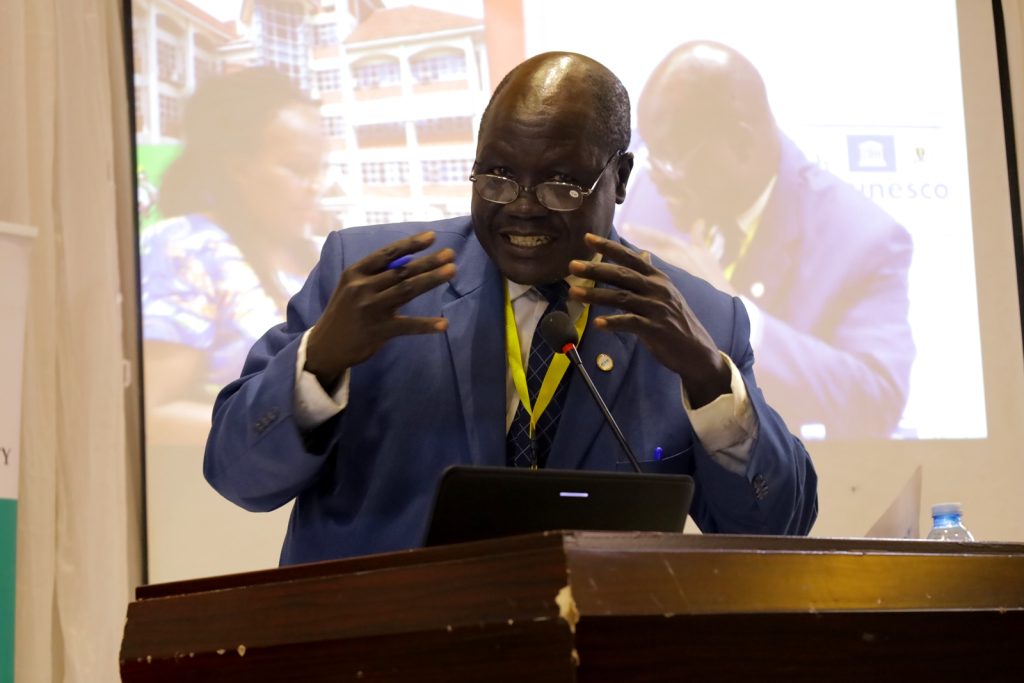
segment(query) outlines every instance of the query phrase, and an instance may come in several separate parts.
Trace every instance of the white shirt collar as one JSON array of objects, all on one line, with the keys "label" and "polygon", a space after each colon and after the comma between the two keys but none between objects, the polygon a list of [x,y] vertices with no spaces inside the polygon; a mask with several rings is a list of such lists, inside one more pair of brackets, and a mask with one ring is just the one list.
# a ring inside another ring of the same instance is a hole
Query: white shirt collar
[{"label": "white shirt collar", "polygon": [[[525,285],[506,279],[510,300],[514,302],[520,297],[534,289],[531,285]],[[592,280],[587,280],[571,274],[569,274],[563,279],[571,286],[588,287],[592,287],[594,284]],[[590,260],[596,263],[601,261],[602,257],[601,253],[595,253],[595,257]]]}]

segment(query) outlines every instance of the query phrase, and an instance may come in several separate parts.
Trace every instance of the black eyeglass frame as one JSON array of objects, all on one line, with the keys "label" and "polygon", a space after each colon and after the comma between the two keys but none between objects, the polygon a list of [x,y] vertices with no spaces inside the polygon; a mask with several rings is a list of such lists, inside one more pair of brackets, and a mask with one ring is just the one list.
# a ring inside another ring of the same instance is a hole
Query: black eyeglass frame
[{"label": "black eyeglass frame", "polygon": [[[473,174],[469,176],[470,182],[474,183],[474,188],[477,188],[476,180],[484,178],[497,180],[515,187],[516,191],[514,196],[508,201],[501,201],[485,196],[477,190],[477,194],[485,200],[496,204],[505,205],[514,202],[525,192],[533,191],[539,204],[552,211],[565,212],[575,211],[582,207],[584,200],[592,194],[601,180],[611,163],[619,158],[624,154],[624,150],[617,150],[606,162],[589,189],[585,189],[581,186],[575,184],[556,181],[547,181],[530,186],[523,186],[513,179],[493,174]],[[562,208],[549,206],[536,191],[542,186],[555,186],[569,189],[569,197],[577,201],[577,205],[570,208]],[[478,162],[474,162],[475,167]]]}]

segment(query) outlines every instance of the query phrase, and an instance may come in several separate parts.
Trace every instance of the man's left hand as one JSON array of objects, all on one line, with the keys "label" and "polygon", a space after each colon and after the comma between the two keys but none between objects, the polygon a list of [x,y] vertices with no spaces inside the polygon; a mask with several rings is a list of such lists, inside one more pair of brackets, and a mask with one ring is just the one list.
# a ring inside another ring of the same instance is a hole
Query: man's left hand
[{"label": "man's left hand", "polygon": [[604,256],[601,263],[577,260],[570,261],[570,272],[576,276],[613,286],[610,288],[592,288],[572,287],[569,291],[570,298],[586,303],[613,307],[623,310],[621,314],[596,317],[593,322],[598,329],[635,333],[661,363],[681,377],[691,408],[697,409],[730,391],[730,371],[710,336],[678,290],[667,276],[652,265],[649,253],[638,253],[620,244],[592,234],[586,234],[587,244]]}]

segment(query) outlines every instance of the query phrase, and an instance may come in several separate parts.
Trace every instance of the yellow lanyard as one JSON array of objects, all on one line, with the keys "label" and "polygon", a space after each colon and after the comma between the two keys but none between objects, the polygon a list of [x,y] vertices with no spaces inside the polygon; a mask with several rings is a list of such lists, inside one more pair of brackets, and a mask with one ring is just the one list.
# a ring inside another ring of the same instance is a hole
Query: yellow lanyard
[{"label": "yellow lanyard", "polygon": [[742,244],[736,259],[732,263],[727,265],[724,269],[724,274],[727,280],[731,281],[736,268],[739,263],[744,257],[747,252],[760,224],[760,215],[754,222],[746,233]]},{"label": "yellow lanyard", "polygon": [[[531,405],[517,327],[507,283],[504,287],[506,330],[506,344],[508,363],[519,398],[530,419],[529,435],[532,440],[535,430],[536,424],[553,397],[557,388],[569,365],[569,358],[561,352],[555,354],[545,374],[538,394],[536,407]],[[577,338],[581,339],[588,317],[589,305],[585,305],[575,326]]]}]

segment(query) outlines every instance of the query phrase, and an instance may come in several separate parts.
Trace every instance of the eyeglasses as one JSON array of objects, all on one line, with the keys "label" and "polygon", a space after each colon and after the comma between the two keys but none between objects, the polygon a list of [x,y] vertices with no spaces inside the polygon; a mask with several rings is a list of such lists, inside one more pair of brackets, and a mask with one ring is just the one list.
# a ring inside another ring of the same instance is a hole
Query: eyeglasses
[{"label": "eyeglasses", "polygon": [[648,154],[648,162],[656,175],[673,182],[681,182],[686,180],[688,176],[693,174],[692,168],[694,160],[707,144],[707,138],[699,142],[676,161],[672,161],[655,156],[652,152]]},{"label": "eyeglasses", "polygon": [[523,193],[533,190],[537,200],[541,205],[550,210],[564,212],[580,209],[585,198],[592,194],[610,164],[624,153],[620,149],[610,157],[603,167],[592,185],[587,189],[575,184],[553,181],[542,182],[531,187],[520,185],[510,178],[492,174],[474,174],[469,177],[478,195],[485,200],[499,204],[508,204],[514,201]]}]

